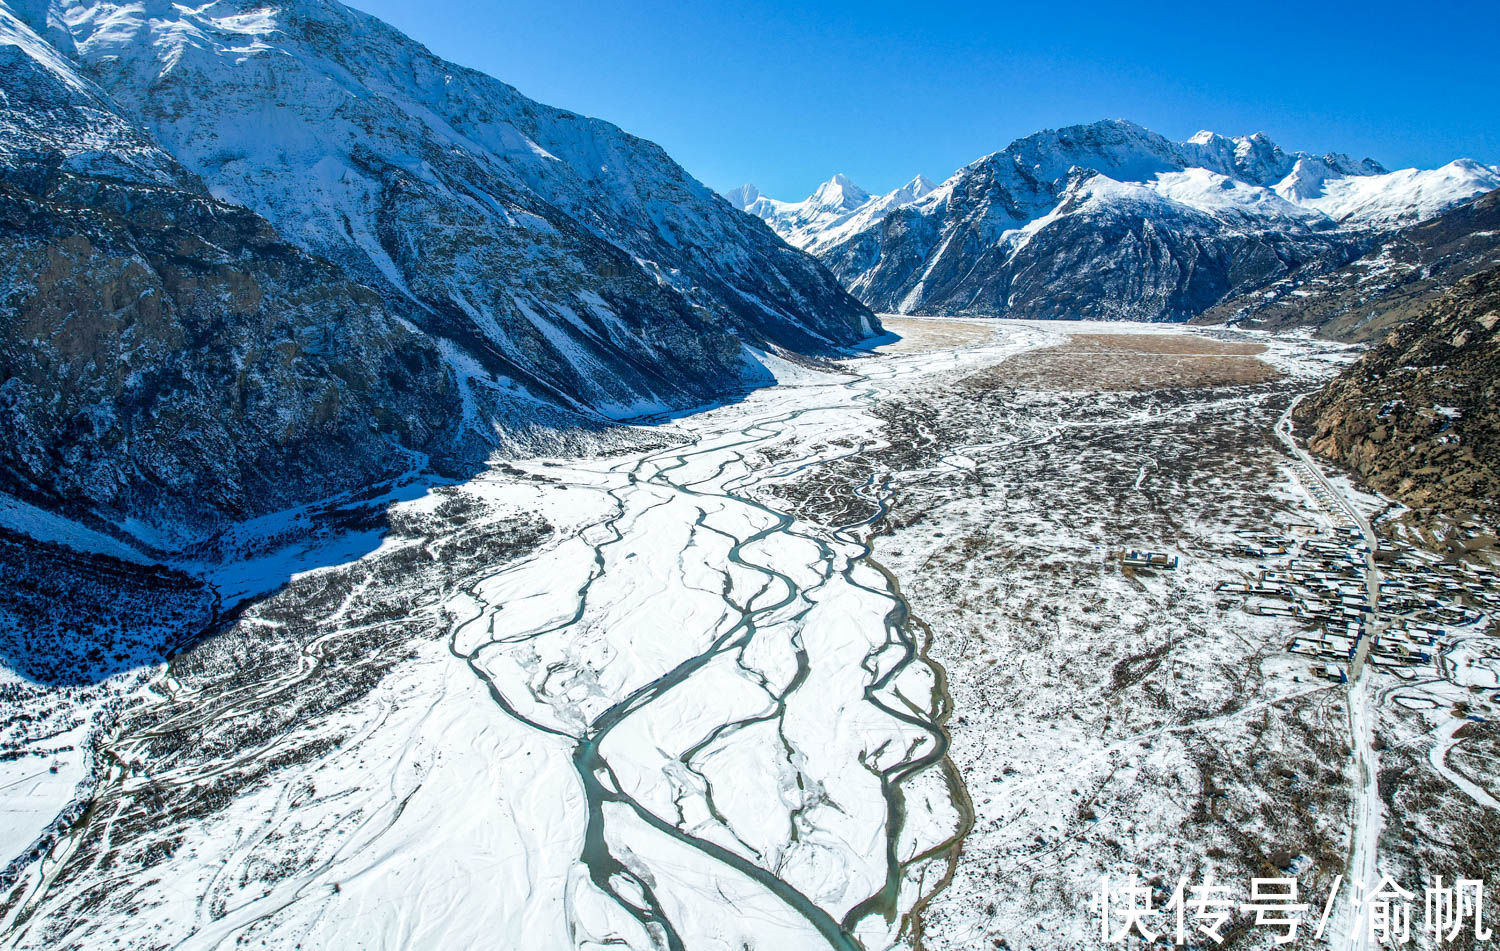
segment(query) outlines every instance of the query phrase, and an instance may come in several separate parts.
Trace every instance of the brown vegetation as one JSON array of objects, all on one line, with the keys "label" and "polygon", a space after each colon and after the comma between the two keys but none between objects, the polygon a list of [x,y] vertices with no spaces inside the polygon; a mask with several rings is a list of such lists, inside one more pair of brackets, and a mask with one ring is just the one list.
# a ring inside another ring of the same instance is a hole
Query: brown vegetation
[{"label": "brown vegetation", "polygon": [[1089,334],[1072,334],[1066,343],[1048,349],[1026,352],[965,379],[966,386],[988,389],[997,386],[1046,391],[1146,391],[1263,383],[1280,376],[1277,370],[1254,356],[1265,351],[1262,345],[1226,342],[1188,334]]}]

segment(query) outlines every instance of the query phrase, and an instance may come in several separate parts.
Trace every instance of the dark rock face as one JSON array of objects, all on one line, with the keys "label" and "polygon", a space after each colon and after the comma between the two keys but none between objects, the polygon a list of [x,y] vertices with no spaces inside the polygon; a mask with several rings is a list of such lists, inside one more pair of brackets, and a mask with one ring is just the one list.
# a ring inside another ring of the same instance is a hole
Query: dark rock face
[{"label": "dark rock face", "polygon": [[279,239],[264,218],[208,197],[197,180],[113,108],[108,98],[26,28],[0,9],[0,74],[6,81],[0,115],[5,145],[0,164],[0,490],[77,518],[118,525],[132,518],[145,545],[176,548],[224,523],[384,480],[429,462],[456,458],[461,402],[451,373],[434,344],[401,324],[371,290]]},{"label": "dark rock face", "polygon": [[[1212,216],[1178,209],[1165,219],[1153,207],[1130,203],[1071,208],[1064,202],[1065,213],[1025,240],[986,241],[983,219],[944,226],[932,217],[902,210],[888,217],[878,238],[867,233],[824,257],[837,274],[862,272],[851,288],[878,310],[907,310],[917,313],[991,315],[1037,319],[1187,320],[1230,294],[1253,288],[1325,255],[1345,260],[1356,243],[1333,232],[1282,233],[1263,229],[1228,230]],[[878,265],[865,271],[866,263],[878,257]]]},{"label": "dark rock face", "polygon": [[1320,336],[1355,342],[1376,342],[1406,320],[1429,309],[1460,280],[1492,266],[1500,257],[1500,192],[1491,191],[1438,216],[1376,240],[1368,251],[1342,267],[1310,266],[1250,294],[1233,297],[1204,312],[1197,321],[1271,330],[1316,327]]},{"label": "dark rock face", "polygon": [[374,293],[277,239],[265,221],[248,212],[169,187],[140,185],[59,172],[34,191],[0,178],[0,257],[10,278],[0,290],[0,486],[53,508],[185,528],[245,517],[385,479],[426,463],[425,453],[445,453],[458,422],[459,394],[435,347],[394,320]]},{"label": "dark rock face", "polygon": [[1370,485],[1417,510],[1418,517],[1476,517],[1492,526],[1500,521],[1500,339],[1500,268],[1465,278],[1413,316],[1327,386],[1298,405],[1295,418],[1311,449],[1358,473]]}]

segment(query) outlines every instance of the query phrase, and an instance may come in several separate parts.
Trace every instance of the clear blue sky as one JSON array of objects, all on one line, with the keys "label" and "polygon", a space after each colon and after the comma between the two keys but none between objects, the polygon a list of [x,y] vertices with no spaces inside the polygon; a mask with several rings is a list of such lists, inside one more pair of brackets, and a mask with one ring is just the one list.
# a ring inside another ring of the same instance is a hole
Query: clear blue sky
[{"label": "clear blue sky", "polygon": [[1178,140],[1204,127],[1232,135],[1264,130],[1285,148],[1373,157],[1390,167],[1438,165],[1461,155],[1500,164],[1500,4],[1484,3],[1247,4],[1199,2],[1170,9],[1145,3],[1036,2],[1014,5],[986,3],[799,3],[792,0],[577,2],[573,0],[353,0],[449,59],[488,72],[543,102],[605,119],[661,144],[698,179],[720,191],[749,180],[774,197],[799,199],[837,170],[873,191],[890,190],[920,171],[935,180],[1033,130],[1110,117],[1129,118]]}]

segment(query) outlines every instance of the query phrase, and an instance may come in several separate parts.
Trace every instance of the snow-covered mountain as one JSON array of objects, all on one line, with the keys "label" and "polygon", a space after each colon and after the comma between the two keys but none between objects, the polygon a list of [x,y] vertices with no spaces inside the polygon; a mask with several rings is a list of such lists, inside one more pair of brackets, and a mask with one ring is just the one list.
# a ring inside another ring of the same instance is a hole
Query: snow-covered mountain
[{"label": "snow-covered mountain", "polygon": [[[558,446],[558,432],[632,414],[694,405],[770,378],[754,352],[832,353],[877,331],[878,323],[824,268],[718,198],[653,145],[607,123],[538,104],[492,78],[445,62],[384,23],[330,0],[228,0],[192,7],[159,1],[0,0],[0,175],[8,189],[6,323],[4,487],[19,492],[55,481],[60,496],[98,505],[112,518],[161,515],[196,496],[189,483],[201,477],[216,488],[195,493],[207,510],[241,516],[352,486],[441,450]],[[168,426],[181,399],[204,403],[204,438]],[[307,463],[306,480],[270,478],[296,450]],[[48,379],[70,381],[68,400],[49,402]],[[213,452],[243,437],[244,451]]]},{"label": "snow-covered mountain", "polygon": [[1263,134],[1232,138],[1205,131],[1177,143],[1128,121],[1114,120],[1035,133],[961,169],[938,187],[907,188],[834,213],[812,213],[818,196],[790,205],[739,189],[730,199],[763,218],[789,242],[816,253],[856,296],[880,311],[1160,320],[1186,319],[1227,298],[1284,277],[1311,262],[1334,267],[1360,254],[1379,235],[1424,219],[1500,185],[1500,170],[1462,159],[1438,169],[1388,171],[1373,160],[1285,151]]},{"label": "snow-covered mountain", "polygon": [[1408,320],[1431,309],[1465,279],[1500,266],[1500,189],[1496,189],[1427,219],[1385,235],[1358,258],[1330,271],[1307,266],[1287,277],[1215,305],[1194,320],[1201,323],[1223,323],[1272,331],[1313,326],[1321,337],[1374,344]]},{"label": "snow-covered mountain", "polygon": [[29,19],[219,198],[263,213],[291,242],[327,258],[409,307],[413,323],[457,343],[489,371],[508,374],[574,408],[619,413],[704,398],[739,368],[739,337],[757,345],[826,350],[870,333],[869,317],[804,256],[792,254],[729,211],[658,148],[607,123],[534,103],[500,81],[448,63],[376,19],[329,0],[268,4],[231,0],[194,8],[175,4],[30,0]]},{"label": "snow-covered mountain", "polygon": [[455,454],[462,399],[439,349],[343,271],[286,243],[257,214],[213,199],[199,181],[118,110],[107,94],[0,3],[0,491],[95,525],[132,525],[139,543],[174,550],[212,526],[373,484]]}]

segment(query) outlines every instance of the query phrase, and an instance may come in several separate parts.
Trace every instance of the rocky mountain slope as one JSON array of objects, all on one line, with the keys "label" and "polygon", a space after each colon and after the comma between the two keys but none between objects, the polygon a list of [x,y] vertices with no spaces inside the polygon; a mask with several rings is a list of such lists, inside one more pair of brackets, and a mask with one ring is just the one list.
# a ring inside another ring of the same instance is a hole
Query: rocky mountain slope
[{"label": "rocky mountain slope", "polygon": [[1464,278],[1401,325],[1332,382],[1297,406],[1295,420],[1310,448],[1352,470],[1373,487],[1413,508],[1418,521],[1476,517],[1490,526],[1500,524],[1500,267]]},{"label": "rocky mountain slope", "polygon": [[825,353],[873,333],[872,318],[826,271],[729,207],[675,164],[660,148],[605,123],[535,103],[500,81],[444,61],[376,19],[329,0],[298,0],[270,5],[242,0],[195,8],[166,4],[29,0],[36,25],[219,198],[265,216],[289,242],[332,261],[377,291],[408,320],[462,352],[451,362],[462,380],[495,375],[517,382],[532,393],[577,411],[622,416],[702,402],[740,383],[747,345]]},{"label": "rocky mountain slope", "polygon": [[1382,237],[1368,252],[1344,266],[1320,272],[1317,267],[1306,267],[1255,292],[1222,302],[1194,320],[1205,323],[1224,323],[1256,329],[1281,330],[1297,327],[1316,327],[1321,336],[1357,342],[1376,342],[1402,322],[1429,308],[1459,280],[1500,264],[1500,190],[1494,190],[1432,218]]},{"label": "rocky mountain slope", "polygon": [[431,460],[453,459],[461,402],[437,346],[399,320],[372,291],[278,238],[264,218],[210,197],[198,181],[116,110],[106,95],[0,6],[0,334],[0,489],[73,518],[131,526],[146,547],[174,548],[211,526],[386,479]]},{"label": "rocky mountain slope", "polygon": [[760,350],[826,355],[878,331],[878,322],[823,268],[695,182],[659,148],[606,123],[534,103],[499,81],[445,62],[381,22],[329,0],[208,5],[0,0],[0,253],[7,261],[0,302],[0,491],[128,532],[148,547],[172,548],[224,523],[324,497],[430,464],[470,465],[492,450],[557,449],[571,432],[602,426],[611,418],[692,406],[771,379],[753,356]]},{"label": "rocky mountain slope", "polygon": [[1500,184],[1500,171],[1464,159],[1435,170],[1387,171],[1370,159],[1286,152],[1262,134],[1232,139],[1206,131],[1178,144],[1130,122],[1115,120],[1036,133],[962,169],[932,191],[848,226],[861,212],[856,207],[822,234],[808,232],[813,223],[772,215],[767,218],[787,238],[815,252],[856,296],[878,310],[908,313],[999,315],[1017,317],[1182,320],[1309,266],[1329,271],[1360,255],[1380,233],[1423,219]]}]

